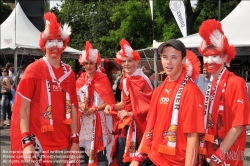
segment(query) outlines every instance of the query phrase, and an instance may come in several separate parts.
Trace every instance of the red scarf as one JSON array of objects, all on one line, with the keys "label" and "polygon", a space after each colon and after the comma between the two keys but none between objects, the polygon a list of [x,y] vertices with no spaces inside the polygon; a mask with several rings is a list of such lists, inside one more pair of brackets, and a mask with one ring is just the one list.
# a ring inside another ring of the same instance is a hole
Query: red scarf
[{"label": "red scarf", "polygon": [[[94,96],[94,90],[96,91],[103,101],[107,104],[114,104],[115,102],[114,95],[110,85],[110,83],[107,77],[107,76],[100,72],[96,72],[94,76],[91,80],[88,81],[87,74],[86,72],[82,74],[81,75],[76,82],[76,89],[78,90],[84,86],[84,85],[88,84],[88,97],[89,105],[88,103],[89,108],[93,106]],[[89,159],[89,163],[88,165],[92,166],[96,166],[98,163],[98,151],[103,151],[104,149],[102,131],[102,127],[101,123],[100,114],[97,112],[95,112],[95,120],[93,120],[93,137],[91,145],[91,149]]]},{"label": "red scarf", "polygon": [[[177,134],[177,126],[175,127],[176,126],[169,127],[174,117],[172,116],[175,99],[177,92],[179,92],[180,88],[185,88],[180,86],[182,85],[185,86],[185,73],[184,71],[178,79],[175,85],[174,85],[172,93],[170,91],[170,96],[172,96],[170,99],[168,106],[167,111],[164,111],[161,117],[167,117],[165,118],[160,118],[157,120],[157,124],[163,124],[161,125],[157,125],[157,127],[155,127],[157,117],[157,113],[154,112],[157,110],[157,106],[158,102],[157,101],[151,102],[150,111],[147,117],[147,127],[145,131],[145,134],[142,145],[139,151],[142,153],[144,153],[148,154],[151,148],[151,146],[156,146],[158,152],[166,154],[174,155],[176,151],[176,145],[172,146],[168,144],[168,138],[163,138],[163,134],[166,132],[176,132]],[[165,85],[168,81],[168,79],[165,79],[165,80],[161,86],[157,89],[156,94],[154,100],[159,98],[162,91],[164,91]],[[152,142],[153,138],[157,138],[155,139],[154,140],[154,145],[152,145]],[[176,137],[174,138],[176,143]]]}]

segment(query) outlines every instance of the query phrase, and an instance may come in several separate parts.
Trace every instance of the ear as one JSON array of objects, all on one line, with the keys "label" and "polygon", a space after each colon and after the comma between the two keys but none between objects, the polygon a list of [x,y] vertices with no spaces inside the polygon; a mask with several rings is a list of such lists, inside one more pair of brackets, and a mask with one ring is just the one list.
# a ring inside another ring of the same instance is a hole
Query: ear
[{"label": "ear", "polygon": [[182,64],[185,64],[186,62],[186,55],[182,60]]},{"label": "ear", "polygon": [[226,53],[224,56],[223,54],[222,60],[223,58],[223,62],[227,62],[228,56]]}]

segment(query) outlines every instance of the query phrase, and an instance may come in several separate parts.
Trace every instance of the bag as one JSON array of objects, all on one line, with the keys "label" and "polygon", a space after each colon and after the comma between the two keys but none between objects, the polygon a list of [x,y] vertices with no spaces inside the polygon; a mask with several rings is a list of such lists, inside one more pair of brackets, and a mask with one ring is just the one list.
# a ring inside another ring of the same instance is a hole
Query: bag
[{"label": "bag", "polygon": [[12,94],[10,90],[8,93],[8,97],[9,101],[12,100]]}]

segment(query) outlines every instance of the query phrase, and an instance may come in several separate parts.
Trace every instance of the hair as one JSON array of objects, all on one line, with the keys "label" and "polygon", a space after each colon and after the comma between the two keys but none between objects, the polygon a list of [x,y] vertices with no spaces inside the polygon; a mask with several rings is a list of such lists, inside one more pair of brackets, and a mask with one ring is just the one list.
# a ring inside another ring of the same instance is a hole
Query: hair
[{"label": "hair", "polygon": [[145,69],[143,70],[144,74],[148,76],[149,77],[155,73],[155,71],[154,70],[150,68],[151,69]]},{"label": "hair", "polygon": [[186,58],[186,54],[182,51],[176,48],[169,44],[167,45],[165,45],[162,50],[166,47],[172,47],[177,50],[181,52],[182,60],[185,56]]},{"label": "hair", "polygon": [[10,67],[14,67],[14,65],[13,64],[8,62],[5,67],[6,67],[6,68],[8,71]]}]

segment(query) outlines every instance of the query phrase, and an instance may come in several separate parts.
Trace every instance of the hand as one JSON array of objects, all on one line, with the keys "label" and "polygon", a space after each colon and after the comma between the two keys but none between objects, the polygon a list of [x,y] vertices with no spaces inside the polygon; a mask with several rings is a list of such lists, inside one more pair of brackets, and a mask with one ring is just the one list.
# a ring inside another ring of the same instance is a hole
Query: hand
[{"label": "hand", "polygon": [[139,162],[137,161],[132,161],[129,166],[139,166]]},{"label": "hand", "polygon": [[23,155],[24,163],[29,165],[33,165],[38,161],[37,158],[37,157],[34,146],[35,145],[31,144],[27,146],[23,149]]},{"label": "hand", "polygon": [[209,166],[216,166],[216,165],[211,159]]},{"label": "hand", "polygon": [[104,110],[105,115],[106,114],[111,114],[108,112],[112,110],[111,109],[110,105],[106,105],[105,109]]},{"label": "hand", "polygon": [[84,113],[82,114],[86,114],[88,110],[88,105],[84,103],[81,103],[79,106],[80,111]]},{"label": "hand", "polygon": [[80,163],[81,153],[79,148],[79,144],[75,143],[72,143],[72,145],[69,152],[69,160],[73,161],[75,163]]},{"label": "hand", "polygon": [[88,116],[95,112],[96,110],[94,108],[90,108],[85,112],[87,113],[83,113],[84,115]]},{"label": "hand", "polygon": [[123,120],[124,117],[129,116],[133,116],[133,113],[132,112],[128,112],[124,110],[120,110],[122,111],[118,111],[117,117],[118,116],[120,120]]}]

